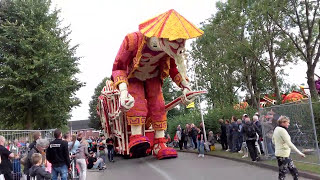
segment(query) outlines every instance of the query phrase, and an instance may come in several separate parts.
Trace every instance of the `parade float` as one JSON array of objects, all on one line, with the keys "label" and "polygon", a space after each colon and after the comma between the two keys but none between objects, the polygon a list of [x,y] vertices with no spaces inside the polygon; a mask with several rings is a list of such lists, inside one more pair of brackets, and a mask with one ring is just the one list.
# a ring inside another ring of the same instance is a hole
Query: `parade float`
[{"label": "parade float", "polygon": [[[303,86],[300,86],[300,91],[293,91],[290,93],[286,94],[282,94],[281,97],[282,99],[281,104],[293,102],[299,102],[306,101],[309,97],[305,91],[305,89],[310,89]],[[260,98],[259,104],[261,108],[262,108],[274,105],[277,103],[276,96],[275,94],[271,95],[267,94],[268,95],[262,95],[262,98]],[[246,101],[234,105],[234,109],[237,110],[241,109],[245,109],[250,106],[249,105]],[[315,82],[316,89],[319,95],[320,95],[320,76],[319,76],[316,74],[314,75],[318,78]]]},{"label": "parade float", "polygon": [[[189,82],[186,72],[185,59],[184,52],[186,40],[198,37],[204,32],[196,27],[174,10],[172,9],[139,25],[139,31],[130,33],[125,37],[114,61],[111,79],[106,81],[106,86],[102,89],[97,108],[105,134],[108,138],[111,134],[115,139],[115,151],[120,154],[133,158],[142,157],[151,154],[151,153],[159,159],[173,158],[177,157],[177,152],[172,148],[166,146],[165,131],[167,127],[167,121],[166,112],[181,103],[186,105],[192,102],[196,96],[205,93],[205,91],[192,91]],[[170,76],[173,82],[182,89],[183,95],[166,105],[163,98],[162,89],[163,80]]]}]

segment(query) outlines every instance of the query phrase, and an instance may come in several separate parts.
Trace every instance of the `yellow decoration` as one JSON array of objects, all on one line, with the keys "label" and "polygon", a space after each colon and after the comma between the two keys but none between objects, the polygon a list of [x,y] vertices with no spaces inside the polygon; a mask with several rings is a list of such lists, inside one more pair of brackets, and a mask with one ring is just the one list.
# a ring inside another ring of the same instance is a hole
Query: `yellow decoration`
[{"label": "yellow decoration", "polygon": [[193,102],[192,101],[189,105],[188,104],[186,108],[194,108],[195,107],[195,103]]},{"label": "yellow decoration", "polygon": [[141,33],[147,37],[167,38],[171,41],[178,39],[189,39],[201,36],[204,32],[192,24],[182,16],[174,10],[172,9],[158,16],[144,22],[139,25],[139,29]]}]

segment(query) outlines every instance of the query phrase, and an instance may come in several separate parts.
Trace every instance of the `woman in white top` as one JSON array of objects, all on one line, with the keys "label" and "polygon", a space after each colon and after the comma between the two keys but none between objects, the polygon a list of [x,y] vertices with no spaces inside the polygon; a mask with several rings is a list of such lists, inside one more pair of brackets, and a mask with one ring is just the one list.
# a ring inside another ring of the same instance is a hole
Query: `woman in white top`
[{"label": "woman in white top", "polygon": [[290,120],[289,118],[285,116],[281,116],[278,120],[278,125],[275,129],[273,135],[272,140],[275,145],[275,155],[278,161],[279,171],[279,180],[284,180],[288,168],[292,175],[294,179],[294,180],[298,180],[298,171],[294,165],[292,159],[289,157],[292,149],[297,152],[300,156],[305,157],[305,156],[306,155],[299,151],[291,141],[291,138],[287,131],[288,128],[290,124]]}]

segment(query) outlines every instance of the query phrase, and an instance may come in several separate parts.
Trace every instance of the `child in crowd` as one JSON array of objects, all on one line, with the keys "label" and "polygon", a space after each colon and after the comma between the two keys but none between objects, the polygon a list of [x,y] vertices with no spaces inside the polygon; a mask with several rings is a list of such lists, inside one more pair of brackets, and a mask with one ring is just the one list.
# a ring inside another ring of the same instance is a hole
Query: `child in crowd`
[{"label": "child in crowd", "polygon": [[51,174],[49,172],[45,171],[45,169],[41,167],[42,161],[42,155],[39,153],[34,153],[31,158],[31,159],[33,166],[29,169],[29,173],[31,177],[32,178],[36,178],[36,180],[47,180],[51,179]]}]

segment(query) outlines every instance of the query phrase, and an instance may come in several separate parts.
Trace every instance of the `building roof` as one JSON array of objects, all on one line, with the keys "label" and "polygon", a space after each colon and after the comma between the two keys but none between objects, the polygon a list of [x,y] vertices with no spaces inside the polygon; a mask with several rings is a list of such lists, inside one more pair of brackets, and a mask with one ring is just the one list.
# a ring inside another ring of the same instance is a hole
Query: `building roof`
[{"label": "building roof", "polygon": [[76,121],[69,121],[68,124],[69,128],[73,130],[78,130],[89,129],[93,129],[89,127],[89,124],[90,120],[78,120]]}]

